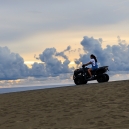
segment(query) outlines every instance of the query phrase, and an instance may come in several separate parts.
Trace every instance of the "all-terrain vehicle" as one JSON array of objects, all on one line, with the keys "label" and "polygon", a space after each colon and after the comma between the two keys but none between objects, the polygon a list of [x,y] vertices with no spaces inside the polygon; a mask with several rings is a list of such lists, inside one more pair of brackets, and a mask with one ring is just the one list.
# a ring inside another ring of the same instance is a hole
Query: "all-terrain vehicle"
[{"label": "all-terrain vehicle", "polygon": [[88,68],[84,66],[81,67],[83,68],[77,69],[75,70],[73,76],[74,83],[77,85],[84,84],[85,84],[89,81],[96,80],[100,83],[103,82],[108,82],[109,80],[109,75],[105,73],[108,71],[109,71],[108,68],[108,66],[106,66],[100,67],[95,70],[91,71],[91,72],[93,76],[93,77],[94,78],[90,79],[89,80],[90,76],[88,72]]}]

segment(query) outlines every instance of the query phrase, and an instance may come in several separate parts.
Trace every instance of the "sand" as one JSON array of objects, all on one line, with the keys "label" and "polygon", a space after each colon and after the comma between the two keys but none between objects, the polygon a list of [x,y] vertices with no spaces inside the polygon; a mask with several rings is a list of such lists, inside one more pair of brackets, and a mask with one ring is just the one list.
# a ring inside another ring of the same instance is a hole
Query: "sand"
[{"label": "sand", "polygon": [[128,80],[124,81],[110,82],[107,83],[91,84],[75,86],[66,87],[49,89],[38,90],[21,92],[2,94],[0,96],[0,129],[129,129],[129,81]]}]

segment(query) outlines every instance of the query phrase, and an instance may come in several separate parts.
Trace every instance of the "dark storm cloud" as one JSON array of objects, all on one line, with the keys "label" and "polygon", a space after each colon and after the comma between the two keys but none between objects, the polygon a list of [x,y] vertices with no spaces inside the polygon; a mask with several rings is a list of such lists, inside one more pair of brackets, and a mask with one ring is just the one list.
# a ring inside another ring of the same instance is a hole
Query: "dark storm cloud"
[{"label": "dark storm cloud", "polygon": [[89,62],[90,56],[90,54],[95,54],[97,56],[98,60],[98,61],[100,64],[100,66],[108,65],[109,66],[111,71],[129,71],[129,46],[125,41],[120,39],[120,37],[118,37],[118,45],[112,45],[114,46],[107,45],[107,47],[106,48],[102,48],[102,43],[103,43],[102,39],[97,39],[99,40],[92,38],[94,37],[88,38],[90,37],[85,36],[83,40],[81,42],[82,47],[83,45],[84,52],[87,54],[80,55],[80,58],[76,60],[75,61],[75,62],[78,66],[79,62],[83,62],[84,63]]}]

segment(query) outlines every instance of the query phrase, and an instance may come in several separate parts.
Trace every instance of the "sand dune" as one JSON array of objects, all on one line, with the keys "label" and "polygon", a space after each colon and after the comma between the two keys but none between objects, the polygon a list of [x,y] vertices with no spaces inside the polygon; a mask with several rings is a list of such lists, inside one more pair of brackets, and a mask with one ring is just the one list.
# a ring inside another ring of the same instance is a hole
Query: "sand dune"
[{"label": "sand dune", "polygon": [[76,86],[58,88],[39,90],[22,92],[3,94],[0,95],[0,129],[129,129],[129,81],[118,81],[116,82],[112,82],[97,84],[92,84]]}]

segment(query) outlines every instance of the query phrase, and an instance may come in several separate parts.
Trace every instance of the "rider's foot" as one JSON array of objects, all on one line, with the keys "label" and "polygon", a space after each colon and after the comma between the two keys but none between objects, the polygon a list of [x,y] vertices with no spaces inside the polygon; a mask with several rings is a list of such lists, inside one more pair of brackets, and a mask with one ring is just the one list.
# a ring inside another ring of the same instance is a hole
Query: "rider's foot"
[{"label": "rider's foot", "polygon": [[93,79],[95,77],[93,76],[92,76],[88,79]]}]

